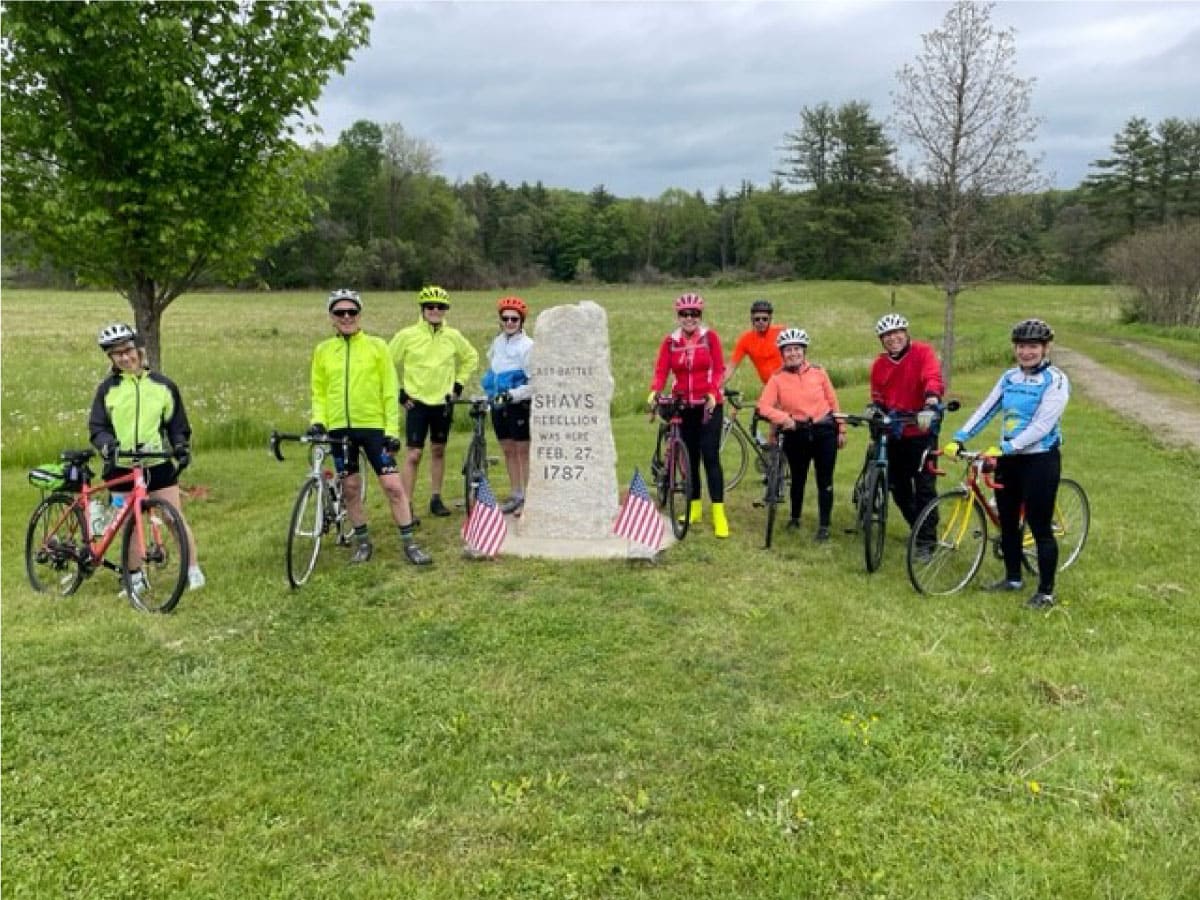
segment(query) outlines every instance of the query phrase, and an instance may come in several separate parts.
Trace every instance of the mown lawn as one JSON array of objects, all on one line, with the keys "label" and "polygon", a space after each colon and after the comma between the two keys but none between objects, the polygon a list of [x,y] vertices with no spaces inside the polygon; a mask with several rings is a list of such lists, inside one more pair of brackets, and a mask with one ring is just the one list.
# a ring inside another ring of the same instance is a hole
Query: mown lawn
[{"label": "mown lawn", "polygon": [[[373,490],[377,559],[351,570],[330,553],[311,584],[295,594],[284,587],[281,542],[302,462],[276,463],[265,451],[266,432],[303,423],[309,352],[326,329],[320,295],[185,296],[167,315],[166,371],[181,383],[197,429],[197,460],[184,482],[206,491],[188,507],[210,581],[168,617],[139,615],[117,600],[115,578],[101,573],[64,601],[32,594],[23,580],[21,539],[37,493],[24,483],[24,468],[84,439],[84,411],[104,367],[90,340],[98,324],[123,312],[116,298],[5,292],[3,314],[3,729],[2,814],[6,897],[655,898],[1195,897],[1200,891],[1200,674],[1194,558],[1200,454],[1160,449],[1121,419],[1076,397],[1067,414],[1066,470],[1090,491],[1094,530],[1080,563],[1060,579],[1061,606],[1042,615],[974,589],[943,600],[917,597],[904,576],[901,527],[893,525],[883,571],[866,576],[850,524],[849,489],[865,438],[856,432],[839,465],[834,542],[815,546],[807,526],[761,551],[762,517],[749,483],[729,495],[733,538],[717,543],[705,526],[655,564],[461,559],[456,520],[425,520],[420,533],[438,561],[430,572],[405,566]],[[761,292],[814,336],[813,359],[831,363],[846,409],[862,406],[874,318],[887,307],[887,289],[851,283],[711,291],[711,317],[728,342],[742,326],[748,301]],[[965,296],[961,358],[981,365],[954,382],[969,412],[1005,360],[1007,326],[1029,313],[1047,316],[1067,343],[1073,329],[1120,333],[1112,297],[1099,290],[1018,287]],[[636,411],[675,289],[530,291],[535,308],[590,296],[608,307],[618,391],[614,410],[620,481],[648,456],[652,429]],[[416,314],[410,297],[367,295],[367,327],[387,336]],[[459,295],[451,317],[482,350],[491,330],[490,295]],[[941,306],[929,291],[903,288],[896,304],[926,336],[939,331]],[[460,431],[451,450],[451,471],[466,442]]]}]

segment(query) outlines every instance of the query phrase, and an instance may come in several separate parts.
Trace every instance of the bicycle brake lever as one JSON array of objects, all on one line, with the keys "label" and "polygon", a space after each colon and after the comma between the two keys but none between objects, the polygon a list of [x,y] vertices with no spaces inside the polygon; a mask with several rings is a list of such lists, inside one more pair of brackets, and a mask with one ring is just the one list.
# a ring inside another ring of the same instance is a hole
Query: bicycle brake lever
[{"label": "bicycle brake lever", "polygon": [[280,437],[278,431],[272,431],[269,440],[270,450],[278,461],[283,462],[284,458],[282,453]]}]

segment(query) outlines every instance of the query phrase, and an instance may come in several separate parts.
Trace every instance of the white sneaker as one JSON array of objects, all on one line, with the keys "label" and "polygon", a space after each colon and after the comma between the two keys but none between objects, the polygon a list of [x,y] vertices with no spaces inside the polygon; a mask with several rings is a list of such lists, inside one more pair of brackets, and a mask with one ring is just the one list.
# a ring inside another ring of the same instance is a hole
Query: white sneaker
[{"label": "white sneaker", "polygon": [[[147,583],[144,574],[140,571],[134,571],[131,576],[132,584],[135,595],[139,595],[147,588]],[[129,595],[124,586],[119,592],[118,597],[123,600],[129,600]]]},{"label": "white sneaker", "polygon": [[204,587],[206,583],[206,579],[201,569],[197,567],[193,567],[188,569],[188,581],[190,590],[198,590]]}]

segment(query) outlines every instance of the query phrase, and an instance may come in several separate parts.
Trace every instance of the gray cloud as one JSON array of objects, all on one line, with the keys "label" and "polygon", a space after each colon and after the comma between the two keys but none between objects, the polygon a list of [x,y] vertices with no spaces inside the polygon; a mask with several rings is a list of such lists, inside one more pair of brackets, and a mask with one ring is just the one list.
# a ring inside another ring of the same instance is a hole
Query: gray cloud
[{"label": "gray cloud", "polygon": [[[419,3],[377,2],[371,42],[325,90],[317,119],[328,142],[358,119],[396,123],[438,147],[446,177],[465,180],[482,171],[511,183],[541,180],[549,186],[587,190],[601,182],[617,195],[655,197],[671,186],[713,194],[720,185],[734,190],[743,179],[764,186],[779,163],[779,146],[804,106],[864,99],[880,120],[890,116],[895,71],[919,52],[921,34],[938,26],[949,4],[880,2],[540,3]],[[1034,110],[1044,121],[1033,153],[1042,155],[1044,172],[1063,188],[1081,181],[1091,161],[1107,154],[1113,136],[1133,114],[1151,119],[1200,116],[1200,7],[1192,3],[1002,3],[993,14],[996,24],[1016,29],[1019,73],[1036,79]]]}]

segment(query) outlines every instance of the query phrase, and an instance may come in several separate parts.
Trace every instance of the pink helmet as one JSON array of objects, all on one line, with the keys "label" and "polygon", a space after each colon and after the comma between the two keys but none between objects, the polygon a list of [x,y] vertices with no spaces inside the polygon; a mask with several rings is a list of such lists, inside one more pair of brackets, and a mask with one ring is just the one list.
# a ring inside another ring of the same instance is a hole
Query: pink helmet
[{"label": "pink helmet", "polygon": [[674,302],[675,311],[690,310],[702,311],[704,307],[704,300],[700,295],[693,293],[685,293],[677,298]]}]

